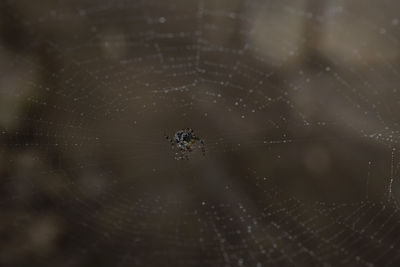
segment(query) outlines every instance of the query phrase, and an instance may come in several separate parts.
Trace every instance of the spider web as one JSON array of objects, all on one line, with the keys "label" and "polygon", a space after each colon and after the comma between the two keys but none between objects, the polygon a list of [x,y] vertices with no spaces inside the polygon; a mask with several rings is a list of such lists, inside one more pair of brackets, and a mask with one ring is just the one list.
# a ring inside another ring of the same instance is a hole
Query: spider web
[{"label": "spider web", "polygon": [[[5,242],[1,245],[0,262],[4,265],[55,266],[162,266],[167,263],[174,266],[291,266],[333,265],[364,266],[398,265],[400,252],[398,191],[400,162],[398,150],[399,132],[399,29],[398,4],[394,1],[351,1],[260,1],[252,0],[218,1],[110,1],[45,1],[40,5],[26,1],[2,1],[1,6],[0,78],[1,202],[2,232]],[[188,161],[176,161],[170,145],[163,137],[188,126],[206,143],[206,157],[194,150]]]}]

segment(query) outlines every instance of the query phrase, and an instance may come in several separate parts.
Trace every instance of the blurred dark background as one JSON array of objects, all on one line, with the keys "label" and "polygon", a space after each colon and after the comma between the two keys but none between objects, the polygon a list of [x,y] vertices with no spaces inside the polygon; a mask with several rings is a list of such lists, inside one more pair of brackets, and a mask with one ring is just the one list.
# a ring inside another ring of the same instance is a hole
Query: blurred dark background
[{"label": "blurred dark background", "polygon": [[[400,27],[399,4],[395,1],[283,0],[117,1],[55,0],[27,1],[2,0],[0,4],[0,221],[0,266],[258,266],[396,266],[400,263],[399,184],[399,156],[400,80],[399,51]],[[163,137],[189,126],[206,144],[206,156],[197,149],[188,154],[189,160],[174,160],[175,151]]]}]

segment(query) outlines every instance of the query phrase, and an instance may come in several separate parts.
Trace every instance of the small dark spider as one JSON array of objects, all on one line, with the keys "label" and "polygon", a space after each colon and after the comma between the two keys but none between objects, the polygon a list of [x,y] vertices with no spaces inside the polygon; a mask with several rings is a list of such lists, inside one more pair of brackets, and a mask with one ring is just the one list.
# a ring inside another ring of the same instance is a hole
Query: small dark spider
[{"label": "small dark spider", "polygon": [[202,149],[203,156],[205,156],[205,145],[204,141],[195,135],[193,129],[189,128],[179,130],[174,134],[173,138],[171,138],[167,135],[165,135],[166,140],[170,141],[171,144],[174,149],[176,148],[180,150],[176,154],[175,159],[180,160],[185,159],[189,160],[188,153],[189,153],[193,151],[193,145],[198,142],[201,143],[197,146]]}]

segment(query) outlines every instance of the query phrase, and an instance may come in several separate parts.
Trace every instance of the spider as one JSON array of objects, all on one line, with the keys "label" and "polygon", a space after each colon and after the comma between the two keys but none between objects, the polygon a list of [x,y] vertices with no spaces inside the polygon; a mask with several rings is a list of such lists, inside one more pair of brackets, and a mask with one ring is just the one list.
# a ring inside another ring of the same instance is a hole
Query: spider
[{"label": "spider", "polygon": [[193,129],[189,128],[185,128],[187,129],[182,129],[177,131],[172,138],[167,135],[165,135],[166,140],[170,141],[172,148],[176,148],[180,150],[176,154],[175,159],[178,160],[186,159],[187,160],[189,159],[188,154],[189,153],[193,151],[193,145],[197,142],[201,143],[198,146],[202,151],[203,156],[205,156],[205,145],[204,141],[195,135]]}]

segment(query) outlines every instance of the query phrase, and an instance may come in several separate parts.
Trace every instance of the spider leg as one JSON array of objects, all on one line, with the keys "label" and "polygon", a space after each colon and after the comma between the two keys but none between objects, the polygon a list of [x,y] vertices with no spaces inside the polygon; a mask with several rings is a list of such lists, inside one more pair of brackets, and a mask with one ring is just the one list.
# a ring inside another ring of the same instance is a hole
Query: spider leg
[{"label": "spider leg", "polygon": [[205,145],[204,141],[200,139],[201,148],[203,156],[205,156]]},{"label": "spider leg", "polygon": [[185,148],[183,147],[180,148],[181,159],[184,159],[186,155],[185,150]]},{"label": "spider leg", "polygon": [[170,142],[172,147],[174,147],[174,145],[173,141],[168,135],[164,134],[165,139]]},{"label": "spider leg", "polygon": [[184,152],[186,151],[182,150],[181,157],[180,159],[182,160],[186,159],[184,160],[189,160],[188,154]]},{"label": "spider leg", "polygon": [[175,147],[175,145],[172,139],[170,141],[172,147]]},{"label": "spider leg", "polygon": [[183,155],[182,151],[178,152],[176,152],[175,155],[176,155],[175,158],[177,160],[183,160],[184,158],[184,153]]}]

